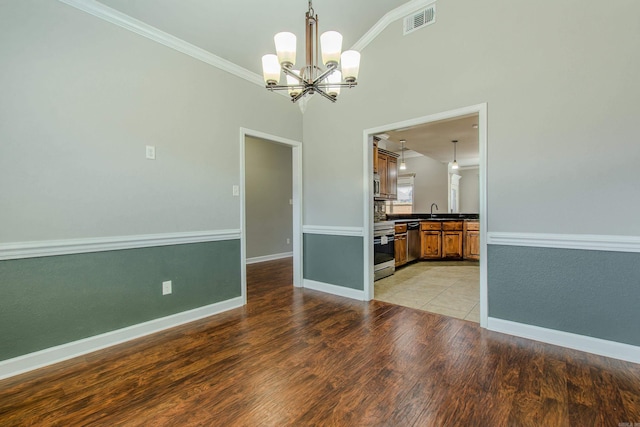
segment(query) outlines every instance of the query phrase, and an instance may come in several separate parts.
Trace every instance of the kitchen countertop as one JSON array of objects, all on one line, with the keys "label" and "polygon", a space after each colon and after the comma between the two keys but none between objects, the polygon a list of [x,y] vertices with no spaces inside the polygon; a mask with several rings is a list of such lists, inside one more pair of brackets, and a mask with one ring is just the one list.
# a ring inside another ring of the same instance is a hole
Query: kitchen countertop
[{"label": "kitchen countertop", "polygon": [[433,217],[429,214],[387,214],[387,221],[393,221],[396,223],[401,223],[421,221],[451,221],[470,220],[477,221],[479,218],[479,214],[475,213],[442,214],[433,214]]}]

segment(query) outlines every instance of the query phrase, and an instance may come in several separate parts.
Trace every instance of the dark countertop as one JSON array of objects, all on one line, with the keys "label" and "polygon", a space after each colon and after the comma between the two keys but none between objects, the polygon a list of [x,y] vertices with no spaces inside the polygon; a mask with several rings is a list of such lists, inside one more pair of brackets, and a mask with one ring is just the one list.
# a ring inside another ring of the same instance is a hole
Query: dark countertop
[{"label": "dark countertop", "polygon": [[465,220],[479,220],[479,214],[475,213],[436,214],[434,213],[432,217],[429,213],[414,213],[412,214],[387,214],[387,221],[393,221],[398,223],[420,221],[427,221],[431,220],[438,221]]}]

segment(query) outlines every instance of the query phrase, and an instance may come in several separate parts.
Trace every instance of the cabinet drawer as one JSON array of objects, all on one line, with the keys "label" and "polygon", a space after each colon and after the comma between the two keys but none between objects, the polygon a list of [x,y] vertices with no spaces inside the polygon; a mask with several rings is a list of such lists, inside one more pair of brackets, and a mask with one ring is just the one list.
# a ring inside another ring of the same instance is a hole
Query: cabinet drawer
[{"label": "cabinet drawer", "polygon": [[428,222],[421,222],[420,225],[420,229],[423,230],[441,230],[441,223],[436,221],[432,221]]},{"label": "cabinet drawer", "polygon": [[404,233],[407,232],[407,224],[396,224],[395,227],[395,232],[396,234],[400,233]]},{"label": "cabinet drawer", "polygon": [[448,231],[462,231],[463,227],[463,222],[461,221],[447,221],[443,222],[443,230]]},{"label": "cabinet drawer", "polygon": [[479,231],[479,222],[473,221],[475,222],[467,221],[463,224],[465,225],[465,230],[468,231]]}]

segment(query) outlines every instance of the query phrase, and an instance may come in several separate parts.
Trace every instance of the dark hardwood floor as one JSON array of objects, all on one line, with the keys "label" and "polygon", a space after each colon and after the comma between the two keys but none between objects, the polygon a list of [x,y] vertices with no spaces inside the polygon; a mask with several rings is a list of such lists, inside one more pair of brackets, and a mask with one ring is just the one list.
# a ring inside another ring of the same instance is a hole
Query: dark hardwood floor
[{"label": "dark hardwood floor", "polygon": [[0,426],[49,425],[212,426],[616,426],[625,423],[640,423],[640,366],[482,330],[477,324],[380,302],[359,302],[307,290],[293,289],[289,259],[252,265],[248,269],[248,306],[231,311],[0,382]]}]

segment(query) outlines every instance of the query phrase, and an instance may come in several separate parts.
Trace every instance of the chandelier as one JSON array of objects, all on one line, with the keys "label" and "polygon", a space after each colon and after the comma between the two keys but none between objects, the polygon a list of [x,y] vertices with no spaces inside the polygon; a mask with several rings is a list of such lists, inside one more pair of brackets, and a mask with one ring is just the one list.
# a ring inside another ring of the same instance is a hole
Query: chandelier
[{"label": "chandelier", "polygon": [[[327,31],[318,38],[318,18],[312,6],[312,1],[309,1],[305,20],[306,34],[306,43],[305,47],[306,59],[305,64],[298,69],[294,69],[296,58],[296,36],[289,32],[280,32],[274,36],[275,45],[277,54],[267,54],[262,57],[263,73],[267,89],[271,91],[278,90],[287,90],[294,103],[308,95],[317,93],[335,103],[342,87],[350,88],[357,85],[356,81],[359,73],[360,52],[349,50],[341,53],[342,45],[342,35],[335,31]],[[285,74],[286,84],[280,84],[281,72]],[[324,68],[319,65],[319,51],[321,55]]]}]

